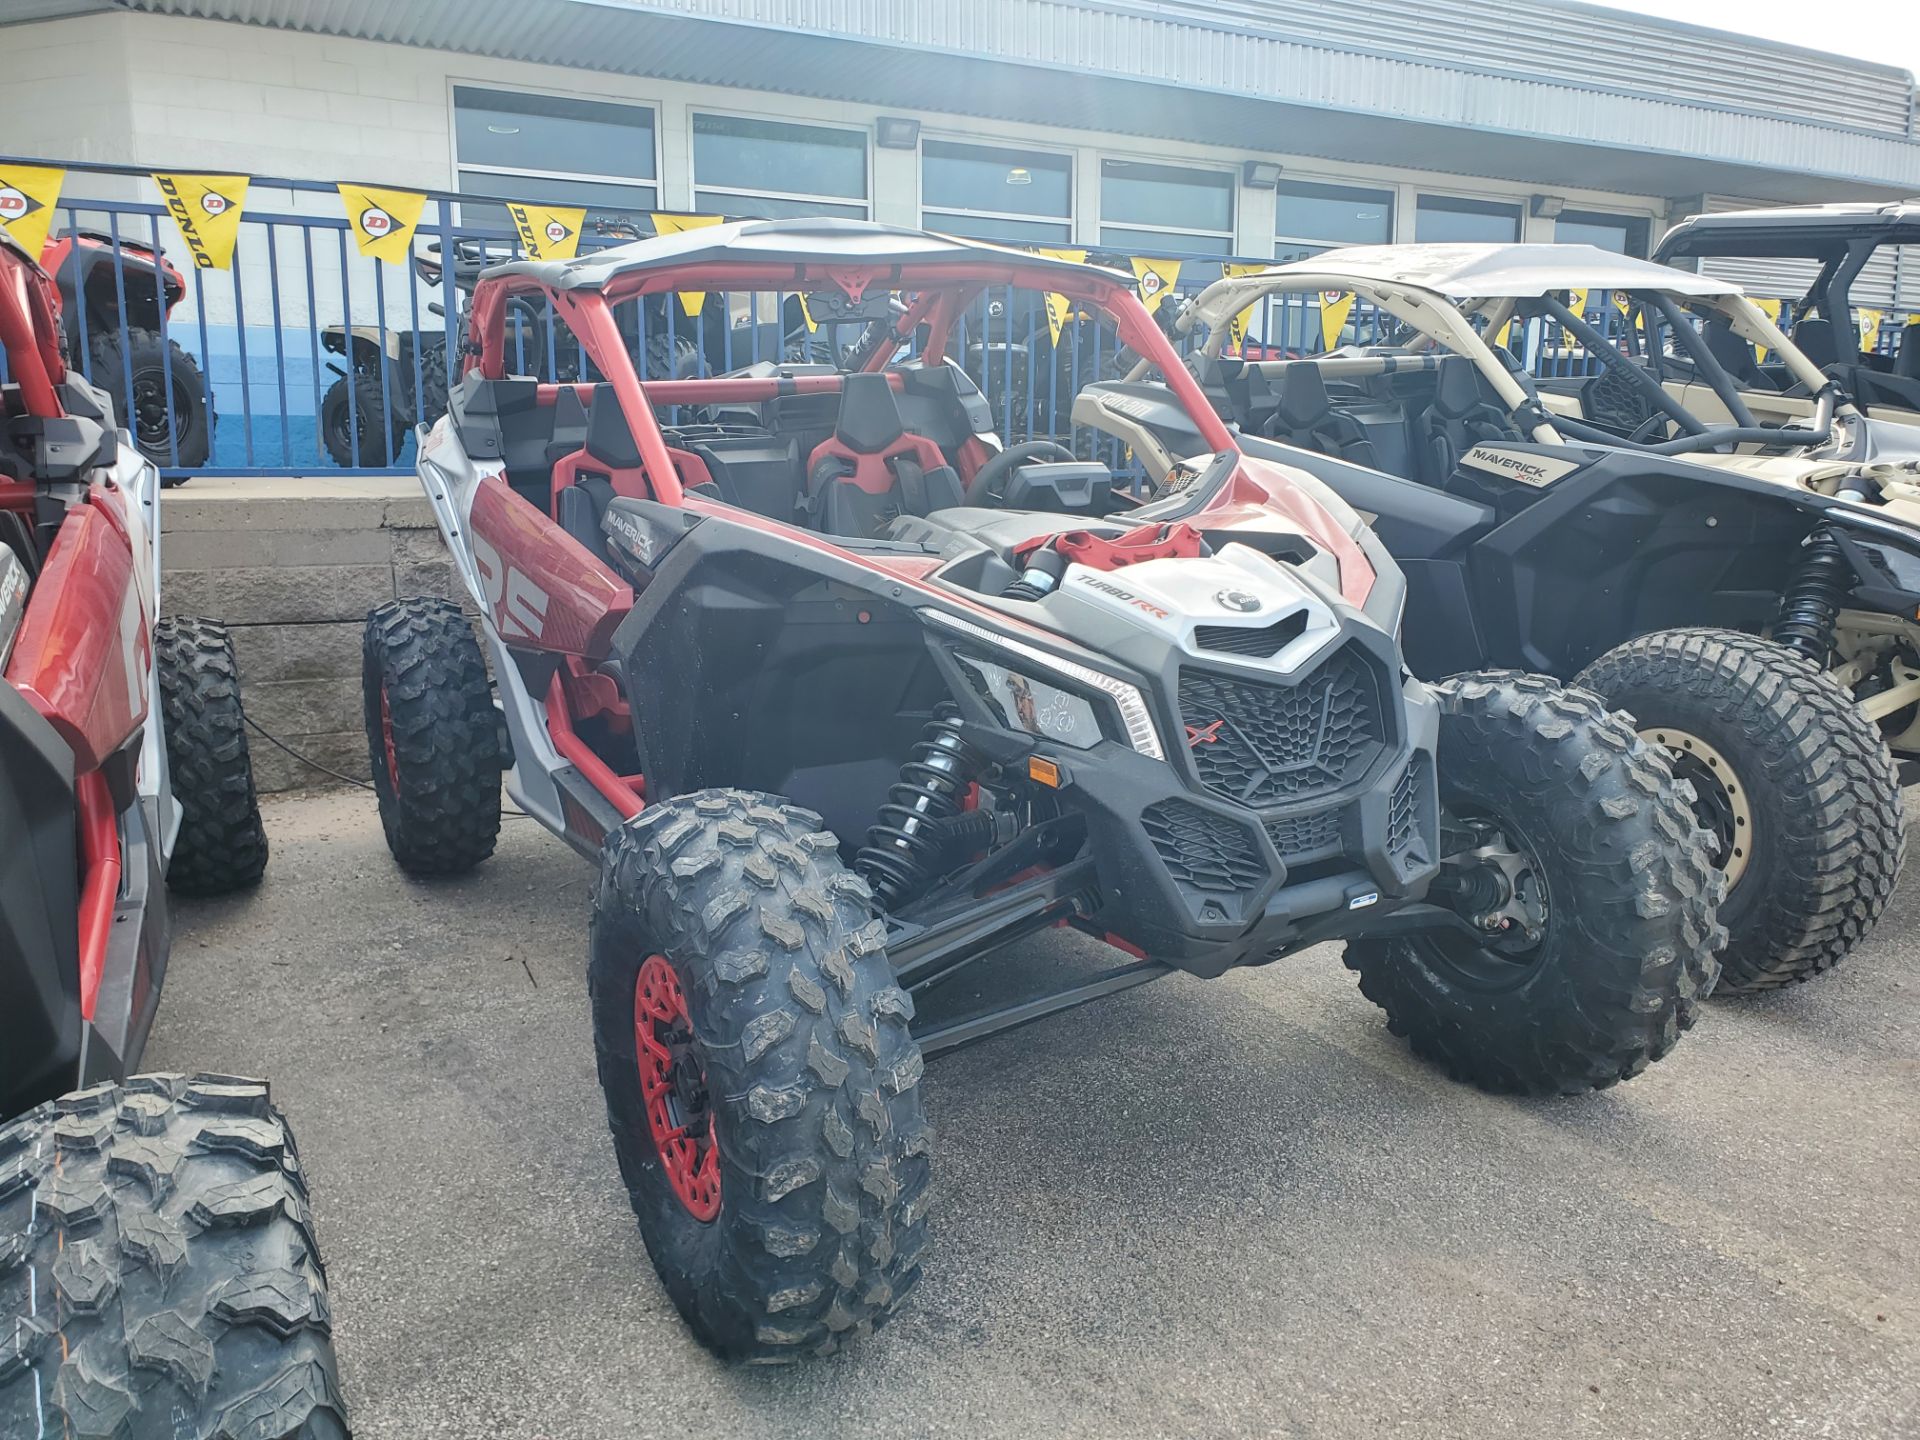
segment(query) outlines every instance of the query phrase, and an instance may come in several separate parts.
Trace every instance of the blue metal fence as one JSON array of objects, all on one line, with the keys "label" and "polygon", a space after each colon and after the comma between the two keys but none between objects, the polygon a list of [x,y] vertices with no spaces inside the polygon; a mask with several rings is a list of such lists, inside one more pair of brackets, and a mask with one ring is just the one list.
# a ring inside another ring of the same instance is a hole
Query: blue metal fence
[{"label": "blue metal fence", "polygon": [[[407,266],[385,264],[360,255],[334,185],[253,176],[230,270],[195,270],[146,171],[70,162],[47,259],[59,263],[72,359],[90,380],[112,394],[165,475],[295,476],[342,469],[384,475],[411,471],[413,424],[444,412],[449,365],[472,280],[482,266],[522,254],[512,233],[463,218],[461,206],[497,214],[503,197],[429,192]],[[1089,315],[1068,314],[1056,342],[1041,293],[995,289],[983,294],[961,323],[950,350],[986,394],[1007,439],[1053,438],[1085,455],[1121,461],[1117,443],[1072,426],[1071,403],[1083,384],[1122,375],[1130,364],[1111,326]],[[669,301],[633,305],[621,320],[644,375],[715,373],[766,359],[839,362],[860,328],[856,322],[810,324],[796,294],[710,296],[693,315]],[[550,312],[525,304],[511,315],[515,370],[555,381],[594,379],[589,363]],[[1263,302],[1247,327],[1247,353],[1279,358],[1324,351],[1319,296],[1294,295]],[[1537,322],[1509,339],[1523,365],[1540,378],[1590,375],[1599,363],[1556,325]],[[1222,274],[1223,257],[1159,253],[1182,262],[1181,283],[1162,303],[1173,304]],[[1334,345],[1384,340],[1392,322],[1362,303],[1354,305]],[[582,251],[653,233],[649,215],[587,227]],[[1628,322],[1603,291],[1588,296],[1586,316],[1610,339]],[[148,299],[158,255],[177,271],[178,297],[165,306]],[[197,394],[204,391],[203,431],[194,423]],[[1881,347],[1898,342],[1899,326],[1887,325]]]}]

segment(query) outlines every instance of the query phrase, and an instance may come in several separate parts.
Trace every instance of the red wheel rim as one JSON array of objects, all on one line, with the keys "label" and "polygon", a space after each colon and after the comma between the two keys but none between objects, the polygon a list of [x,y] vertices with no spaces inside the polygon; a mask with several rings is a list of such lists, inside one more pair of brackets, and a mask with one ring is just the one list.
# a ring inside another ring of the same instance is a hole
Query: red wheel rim
[{"label": "red wheel rim", "polygon": [[638,1068],[649,1130],[667,1180],[684,1208],[702,1223],[714,1220],[720,1208],[721,1184],[710,1100],[704,1068],[699,1062],[686,1003],[677,975],[663,955],[650,955],[637,974],[634,995],[634,1021]]},{"label": "red wheel rim", "polygon": [[387,771],[392,789],[397,794],[399,786],[398,763],[390,704],[387,690],[383,683],[380,692],[380,709],[381,727]]}]

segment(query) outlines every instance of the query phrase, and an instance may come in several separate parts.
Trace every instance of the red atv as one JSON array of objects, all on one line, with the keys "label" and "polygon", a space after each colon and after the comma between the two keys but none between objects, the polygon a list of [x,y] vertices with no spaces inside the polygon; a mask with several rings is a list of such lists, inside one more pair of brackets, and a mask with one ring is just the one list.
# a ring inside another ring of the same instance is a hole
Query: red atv
[{"label": "red atv", "polygon": [[[921,1275],[932,1146],[918,1085],[928,1057],[1177,970],[1210,977],[1336,939],[1395,1032],[1457,1075],[1497,1090],[1560,1094],[1618,1082],[1669,1052],[1716,976],[1718,878],[1669,763],[1589,693],[1505,671],[1422,685],[1405,671],[1397,641],[1406,582],[1359,515],[1306,473],[1244,456],[1122,274],[863,221],[726,224],[558,262],[495,266],[474,291],[466,372],[421,450],[420,478],[478,614],[490,666],[460,605],[403,599],[373,612],[365,636],[365,705],[374,780],[389,847],[409,871],[457,872],[493,853],[502,789],[599,867],[588,972],[599,1068],[618,1160],[647,1246],[669,1294],[702,1342],[728,1358],[775,1362],[828,1352],[885,1320]],[[1138,357],[1137,378],[1083,387],[1072,418],[1150,458],[1156,491],[1143,499],[1053,441],[1005,447],[985,397],[948,355],[958,321],[988,292],[1066,295]],[[632,309],[688,291],[806,294],[808,315],[866,322],[851,369],[765,364],[711,379],[642,379],[632,358]],[[917,1022],[914,998],[1009,940],[1070,925],[1125,952],[1126,964],[939,1023]],[[603,380],[557,386],[507,373],[506,314],[524,301],[553,306]],[[1197,429],[1197,453],[1171,455],[1157,438],[1170,407]]]},{"label": "red atv", "polygon": [[[207,382],[195,359],[176,340],[162,337],[163,317],[169,317],[186,291],[183,277],[171,263],[147,246],[125,238],[117,240],[101,232],[75,231],[50,237],[42,255],[42,267],[55,278],[61,301],[69,356],[85,355],[91,383],[111,396],[140,452],[160,468],[174,470],[205,465],[210,458],[215,421],[214,406]],[[186,476],[167,476],[163,485],[183,484]]]},{"label": "red atv", "polygon": [[154,622],[159,574],[157,471],[112,425],[107,397],[64,369],[55,287],[16,244],[0,233],[0,337],[8,382],[0,391],[0,822],[7,849],[0,875],[0,1436],[113,1435],[135,1440],[211,1433],[343,1437],[320,1267],[293,1143],[263,1084],[218,1076],[135,1075],[167,967],[170,929],[165,889],[215,895],[257,882],[266,862],[231,643],[223,627],[198,619]]}]

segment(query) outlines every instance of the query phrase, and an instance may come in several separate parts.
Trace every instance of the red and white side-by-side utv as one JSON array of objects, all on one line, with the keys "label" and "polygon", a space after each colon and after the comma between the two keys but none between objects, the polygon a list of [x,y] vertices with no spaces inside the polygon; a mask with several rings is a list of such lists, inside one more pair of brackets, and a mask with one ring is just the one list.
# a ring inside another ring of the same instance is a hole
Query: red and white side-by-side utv
[{"label": "red and white side-by-side utv", "polygon": [[[373,612],[365,636],[365,703],[374,782],[390,848],[414,872],[460,871],[493,853],[502,789],[599,867],[588,974],[600,1075],[620,1167],[665,1290],[703,1342],[727,1358],[772,1363],[830,1351],[885,1320],[921,1276],[933,1145],[921,1098],[922,1059],[1176,970],[1209,977],[1335,939],[1396,1032],[1459,1076],[1501,1091],[1570,1093],[1628,1078],[1670,1051],[1717,975],[1719,881],[1670,762],[1590,693],[1506,671],[1425,685],[1409,676],[1398,645],[1406,581],[1359,514],[1304,471],[1244,455],[1122,274],[866,221],[721,224],[560,262],[507,263],[481,275],[449,415],[421,437],[420,479],[481,623],[446,598],[399,599]],[[1090,383],[1072,415],[1112,455],[1153,451],[1151,495],[1053,441],[1008,446],[986,398],[955,362],[964,318],[1009,291],[1062,295],[1166,384]],[[717,378],[643,378],[647,305],[686,292],[804,295],[813,320],[864,321],[864,337],[833,365],[763,364]],[[1126,952],[1125,964],[942,1023],[917,1019],[914,998],[1010,940],[1067,924]],[[509,373],[505,318],[516,303],[548,307],[580,346],[592,383],[550,384]],[[1162,410],[1182,411],[1199,441],[1174,455],[1157,439]]]}]

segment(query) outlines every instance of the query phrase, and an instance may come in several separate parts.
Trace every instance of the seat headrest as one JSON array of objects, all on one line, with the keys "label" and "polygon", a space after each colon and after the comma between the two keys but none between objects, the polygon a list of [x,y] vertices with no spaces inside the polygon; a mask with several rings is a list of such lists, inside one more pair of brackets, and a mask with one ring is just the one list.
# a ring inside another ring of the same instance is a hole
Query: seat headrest
[{"label": "seat headrest", "polygon": [[560,388],[555,399],[553,428],[557,433],[563,430],[584,433],[588,423],[588,410],[580,397],[578,387],[569,385]]},{"label": "seat headrest", "polygon": [[637,468],[641,462],[637,443],[618,404],[610,394],[604,403],[596,403],[588,409],[585,444],[584,448],[592,458],[616,470]]},{"label": "seat headrest", "polygon": [[1325,417],[1332,406],[1320,369],[1313,362],[1296,362],[1288,366],[1283,374],[1278,400],[1278,416],[1289,429],[1308,429]]},{"label": "seat headrest", "polygon": [[1838,364],[1840,359],[1832,326],[1827,320],[1815,316],[1799,320],[1794,327],[1791,337],[1796,345],[1815,366],[1823,369]]},{"label": "seat headrest", "polygon": [[1755,355],[1747,342],[1735,333],[1730,322],[1725,317],[1716,315],[1705,321],[1703,334],[1708,350],[1729,374],[1738,379],[1751,379],[1756,367]]},{"label": "seat headrest", "polygon": [[1902,378],[1920,380],[1920,320],[1915,320],[1907,325],[1903,330],[1899,348],[1893,362],[1892,373]]},{"label": "seat headrest", "polygon": [[1484,401],[1484,396],[1478,372],[1471,360],[1463,356],[1448,356],[1441,359],[1437,367],[1433,407],[1447,418],[1463,419]]},{"label": "seat headrest", "polygon": [[877,454],[902,437],[905,431],[896,397],[887,377],[883,374],[859,373],[847,375],[844,379],[835,433],[839,440],[856,454]]}]

